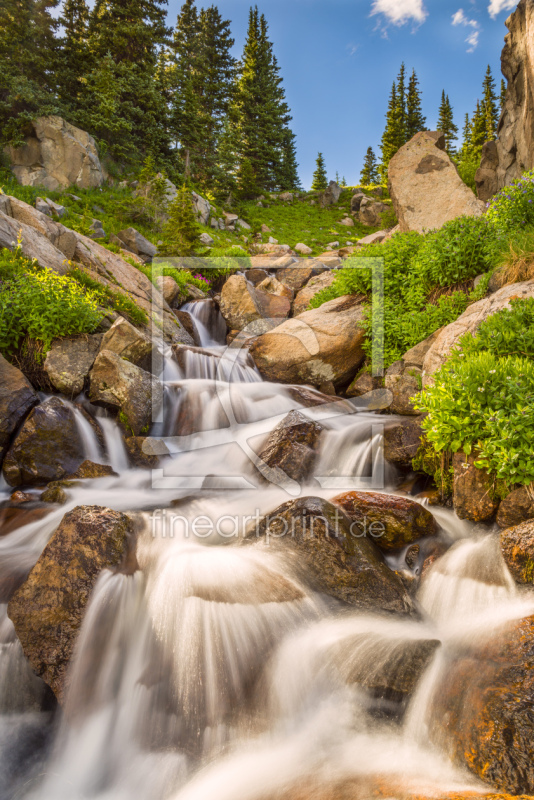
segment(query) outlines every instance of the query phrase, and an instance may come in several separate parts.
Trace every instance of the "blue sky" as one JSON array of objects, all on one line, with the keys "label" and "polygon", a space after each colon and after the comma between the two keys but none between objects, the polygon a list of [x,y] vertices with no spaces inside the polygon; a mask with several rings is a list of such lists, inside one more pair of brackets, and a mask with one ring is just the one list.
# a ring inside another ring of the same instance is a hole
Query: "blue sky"
[{"label": "blue sky", "polygon": [[[258,8],[266,15],[293,117],[293,129],[297,136],[297,150],[300,176],[304,187],[309,187],[318,150],[324,153],[329,177],[334,178],[337,170],[351,184],[357,184],[365,152],[369,144],[378,149],[391,85],[403,59],[409,71],[415,67],[421,83],[424,110],[429,127],[435,127],[442,89],[448,93],[454,109],[456,123],[461,129],[465,112],[473,112],[487,65],[491,65],[496,81],[500,85],[500,56],[506,31],[505,20],[518,3],[514,0],[258,0]],[[215,3],[226,18],[232,21],[236,55],[240,55],[246,31],[250,0],[197,0],[199,6]],[[174,23],[182,1],[169,0],[169,25]]]}]

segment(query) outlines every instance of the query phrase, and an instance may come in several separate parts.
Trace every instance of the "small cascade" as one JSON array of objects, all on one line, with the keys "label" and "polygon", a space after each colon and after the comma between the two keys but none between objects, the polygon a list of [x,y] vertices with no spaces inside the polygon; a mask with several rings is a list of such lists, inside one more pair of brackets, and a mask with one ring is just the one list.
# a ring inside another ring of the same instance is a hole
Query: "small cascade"
[{"label": "small cascade", "polygon": [[85,458],[95,463],[101,463],[103,459],[99,442],[96,434],[91,424],[86,418],[83,412],[75,406],[71,405],[74,414],[76,423],[83,445]]},{"label": "small cascade", "polygon": [[121,473],[127,471],[129,467],[129,462],[121,431],[115,420],[101,416],[96,419],[102,430],[104,437],[106,449],[108,456],[108,462],[116,472]]},{"label": "small cascade", "polygon": [[201,347],[210,347],[224,345],[226,344],[226,338],[227,326],[218,308],[212,299],[210,298],[193,302],[187,303],[181,307],[181,310],[189,313],[192,317],[198,333]]}]

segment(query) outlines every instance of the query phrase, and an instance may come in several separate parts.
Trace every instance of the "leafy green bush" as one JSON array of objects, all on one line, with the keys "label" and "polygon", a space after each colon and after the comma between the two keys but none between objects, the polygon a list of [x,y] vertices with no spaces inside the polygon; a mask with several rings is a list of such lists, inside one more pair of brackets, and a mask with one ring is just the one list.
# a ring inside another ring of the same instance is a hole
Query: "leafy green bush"
[{"label": "leafy green bush", "polygon": [[484,352],[490,352],[497,356],[513,356],[534,358],[534,298],[521,299],[517,298],[511,301],[510,308],[506,308],[489,317],[481,323],[474,338],[471,334],[464,335],[459,343],[458,349],[453,354],[452,359],[455,363],[461,358],[465,358],[473,354]]},{"label": "leafy green bush", "polygon": [[480,166],[481,160],[481,147],[470,147],[465,149],[463,147],[456,164],[459,175],[463,182],[476,193],[475,175]]},{"label": "leafy green bush", "polygon": [[19,246],[14,252],[3,250],[0,257],[0,351],[5,354],[13,353],[25,336],[42,343],[45,353],[54,338],[68,335],[91,332],[97,327],[103,316],[98,304],[98,298],[93,292],[84,290],[77,282],[66,276],[61,276],[50,270],[39,270],[34,263],[23,257]]},{"label": "leafy green bush", "polygon": [[121,315],[125,317],[135,324],[140,325],[147,325],[149,320],[144,311],[129,297],[121,292],[111,290],[109,287],[103,285],[89,276],[83,269],[77,268],[72,268],[69,273],[69,277],[92,294],[98,301],[101,305],[114,310]]},{"label": "leafy green bush", "polygon": [[534,171],[525,173],[522,177],[503,189],[489,202],[486,217],[496,230],[506,233],[534,225]]}]

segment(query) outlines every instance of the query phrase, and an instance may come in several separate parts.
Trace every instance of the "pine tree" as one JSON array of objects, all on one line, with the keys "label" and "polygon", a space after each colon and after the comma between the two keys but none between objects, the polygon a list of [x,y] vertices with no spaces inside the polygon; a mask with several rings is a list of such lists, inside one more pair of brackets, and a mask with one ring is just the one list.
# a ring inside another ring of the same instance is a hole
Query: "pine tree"
[{"label": "pine tree", "polygon": [[343,188],[347,187],[347,182],[345,176],[343,176],[342,179],[341,183],[341,187]]},{"label": "pine tree", "polygon": [[367,150],[362,171],[361,170],[360,178],[362,185],[370,185],[378,183],[379,177],[376,157],[372,147],[369,147]]},{"label": "pine tree", "polygon": [[500,98],[500,112],[501,114],[504,107],[507,91],[507,87],[506,83],[504,79],[501,79]]},{"label": "pine tree", "polygon": [[199,246],[199,238],[201,231],[193,208],[191,192],[184,184],[172,202],[167,209],[168,219],[164,227],[164,233],[169,243],[163,248],[164,255],[175,256],[191,256]]},{"label": "pine tree", "polygon": [[328,185],[327,173],[323,154],[319,152],[316,161],[316,169],[313,175],[312,185],[311,187],[312,191],[322,191],[326,189]]},{"label": "pine tree", "polygon": [[295,137],[292,131],[288,128],[285,132],[285,140],[282,146],[282,160],[279,172],[279,190],[286,191],[300,188],[300,180],[298,174],[298,167],[295,141]]},{"label": "pine tree", "polygon": [[487,122],[486,115],[481,103],[477,99],[477,106],[471,122],[471,126],[470,143],[473,148],[481,148],[486,140],[487,134]]},{"label": "pine tree", "polygon": [[483,84],[483,99],[481,105],[481,110],[485,120],[486,132],[486,141],[492,141],[495,139],[499,120],[499,115],[498,100],[495,91],[495,85],[490,66],[488,65]]},{"label": "pine tree", "polygon": [[0,4],[0,143],[22,144],[25,128],[32,119],[41,115],[61,113],[56,91],[58,43],[54,36],[58,23],[50,13],[58,4],[58,0],[3,0]]},{"label": "pine tree", "polygon": [[405,138],[408,142],[415,134],[426,129],[426,119],[422,112],[421,91],[420,93],[418,78],[414,69],[409,81],[407,97],[406,123]]},{"label": "pine tree", "polygon": [[217,154],[217,162],[215,168],[214,182],[215,194],[218,199],[224,202],[237,188],[237,174],[239,167],[236,141],[237,141],[235,130],[231,119],[229,115],[224,121],[222,130],[219,139]]},{"label": "pine tree", "polygon": [[386,117],[386,125],[381,142],[381,162],[379,170],[380,178],[384,183],[387,179],[387,172],[390,160],[403,144],[402,134],[399,117],[399,106],[397,92],[397,85],[394,81],[392,87]]},{"label": "pine tree", "polygon": [[82,78],[91,72],[92,67],[88,44],[89,8],[85,0],[65,0],[60,21],[63,31],[61,42],[60,71],[59,92],[64,108],[71,109],[75,113],[83,101],[79,96],[83,89]]},{"label": "pine tree", "polygon": [[443,133],[445,138],[445,148],[447,153],[452,157],[456,152],[453,142],[457,140],[458,129],[454,122],[453,115],[453,110],[449,98],[443,89],[438,119],[437,129]]},{"label": "pine tree", "polygon": [[405,64],[404,61],[401,65],[396,85],[397,114],[398,136],[400,142],[399,147],[403,145],[407,140],[406,136],[407,116],[406,76]]}]

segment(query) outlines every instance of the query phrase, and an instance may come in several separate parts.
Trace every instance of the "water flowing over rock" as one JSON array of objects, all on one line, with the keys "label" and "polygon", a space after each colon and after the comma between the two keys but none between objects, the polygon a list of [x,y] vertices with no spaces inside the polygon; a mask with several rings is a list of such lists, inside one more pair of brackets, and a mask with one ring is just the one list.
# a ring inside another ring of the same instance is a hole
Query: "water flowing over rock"
[{"label": "water flowing over rock", "polygon": [[39,402],[38,396],[29,382],[20,370],[10,364],[4,357],[0,355],[0,465],[4,455],[8,448],[11,438],[31,408]]},{"label": "water flowing over rock", "polygon": [[75,337],[58,339],[53,342],[46,356],[43,367],[53,387],[68,397],[73,398],[83,390],[86,379],[93,364],[101,344],[102,336],[97,334],[95,335],[83,335]]},{"label": "water flowing over rock", "polygon": [[412,610],[412,604],[401,582],[385,563],[378,549],[372,541],[360,537],[360,532],[354,533],[349,520],[340,508],[319,498],[307,497],[296,501],[289,501],[270,513],[248,536],[252,537],[265,537],[270,546],[295,548],[298,555],[310,570],[312,583],[317,589],[348,604],[361,608],[406,613]]},{"label": "water flowing over rock", "polygon": [[133,528],[131,520],[122,513],[98,506],[79,506],[66,514],[25,582],[10,600],[8,611],[26,656],[35,672],[51,688],[58,699],[62,700],[66,687],[66,676],[85,608],[97,578],[102,569],[117,569],[126,563],[129,548],[133,540]]},{"label": "water flowing over rock", "polygon": [[534,522],[531,520],[502,531],[500,538],[502,555],[515,581],[520,584],[532,585],[534,581]]},{"label": "water flowing over rock", "polygon": [[269,467],[281,470],[291,479],[297,481],[305,479],[310,476],[318,454],[318,444],[323,428],[320,424],[314,422],[298,411],[293,411],[272,431],[265,445],[259,454],[259,458]]},{"label": "water flowing over rock", "polygon": [[267,380],[289,383],[303,383],[320,387],[330,382],[336,387],[349,382],[364,358],[363,347],[364,333],[362,324],[364,313],[357,299],[348,295],[328,302],[317,309],[313,309],[283,323],[272,331],[257,338],[253,343],[250,351],[258,368]]},{"label": "water flowing over rock", "polygon": [[83,445],[72,409],[55,396],[33,409],[20,429],[5,457],[3,467],[4,477],[11,486],[30,485],[37,485],[60,479],[74,472],[84,459]]},{"label": "water flowing over rock", "polygon": [[163,393],[161,383],[149,373],[125,360],[111,351],[103,350],[98,355],[89,376],[90,381],[89,398],[94,402],[119,409],[124,421],[125,426],[137,435],[147,431],[152,421],[153,415],[158,412],[161,406]]},{"label": "water flowing over rock", "polygon": [[350,492],[333,498],[332,502],[342,508],[352,522],[356,523],[361,535],[370,537],[380,549],[385,551],[399,549],[424,537],[437,535],[439,527],[435,519],[428,509],[408,498],[370,492]]},{"label": "water flowing over rock", "polygon": [[63,187],[76,186],[87,189],[101,186],[105,178],[93,137],[57,116],[35,118],[32,123],[33,130],[21,148],[7,147],[6,152],[11,162],[13,171],[20,184],[28,186],[43,186],[50,191]]},{"label": "water flowing over rock", "polygon": [[442,133],[425,131],[416,134],[408,143],[401,148],[391,160],[388,170],[388,185],[396,216],[399,222],[401,232],[416,231],[422,233],[426,230],[441,228],[446,222],[461,216],[482,216],[485,210],[485,206],[462,181],[455,166],[445,151],[445,141]]}]

